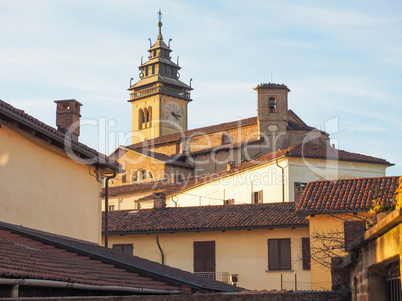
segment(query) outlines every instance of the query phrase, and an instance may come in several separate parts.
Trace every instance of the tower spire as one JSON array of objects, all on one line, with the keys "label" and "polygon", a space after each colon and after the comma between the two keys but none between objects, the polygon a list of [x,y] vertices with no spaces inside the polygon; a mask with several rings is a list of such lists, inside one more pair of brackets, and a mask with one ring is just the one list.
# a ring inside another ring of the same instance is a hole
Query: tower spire
[{"label": "tower spire", "polygon": [[162,33],[161,34],[161,29],[162,25],[163,25],[161,21],[163,13],[162,15],[161,10],[160,8],[158,14],[157,12],[159,21],[158,23],[159,31],[158,40],[163,40]]}]

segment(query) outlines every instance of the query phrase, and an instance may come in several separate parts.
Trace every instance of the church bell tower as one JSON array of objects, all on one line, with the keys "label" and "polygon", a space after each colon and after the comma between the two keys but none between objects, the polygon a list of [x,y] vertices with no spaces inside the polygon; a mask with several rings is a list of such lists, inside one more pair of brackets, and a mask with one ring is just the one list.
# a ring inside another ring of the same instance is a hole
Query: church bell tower
[{"label": "church bell tower", "polygon": [[287,132],[288,118],[288,94],[290,91],[287,86],[283,84],[267,83],[263,83],[254,88],[257,92],[258,124],[260,138],[264,139],[267,146],[269,146],[269,152],[274,152],[287,147],[287,142],[288,136]]},{"label": "church bell tower", "polygon": [[132,143],[140,142],[187,129],[188,123],[187,105],[191,100],[190,96],[191,86],[186,84],[179,80],[180,76],[179,72],[181,68],[179,65],[178,58],[176,63],[171,60],[171,56],[170,39],[167,46],[163,39],[162,32],[161,11],[158,12],[159,20],[158,24],[159,32],[156,43],[152,44],[150,39],[150,46],[148,60],[144,63],[142,58],[139,68],[140,74],[139,73],[140,80],[129,88],[130,92],[130,98],[128,101],[132,103]]}]

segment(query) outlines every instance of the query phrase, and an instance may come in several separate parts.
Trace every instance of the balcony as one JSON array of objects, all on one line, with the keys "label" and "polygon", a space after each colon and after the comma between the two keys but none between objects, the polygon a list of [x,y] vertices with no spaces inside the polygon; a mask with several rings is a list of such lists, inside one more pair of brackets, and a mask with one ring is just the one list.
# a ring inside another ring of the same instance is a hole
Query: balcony
[{"label": "balcony", "polygon": [[132,92],[130,100],[132,101],[155,94],[159,93],[191,101],[189,92],[185,92],[181,90],[174,89],[162,86],[158,86],[160,87],[153,87],[142,90],[136,92]]},{"label": "balcony", "polygon": [[223,282],[229,284],[236,285],[238,281],[238,274],[231,274],[227,272],[194,272],[194,274],[199,275],[203,277]]}]

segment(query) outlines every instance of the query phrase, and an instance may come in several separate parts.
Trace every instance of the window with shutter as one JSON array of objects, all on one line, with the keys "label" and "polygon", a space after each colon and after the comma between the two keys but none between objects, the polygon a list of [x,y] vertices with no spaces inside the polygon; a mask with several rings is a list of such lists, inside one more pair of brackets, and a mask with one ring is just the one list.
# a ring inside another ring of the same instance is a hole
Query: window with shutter
[{"label": "window with shutter", "polygon": [[199,242],[194,242],[194,272],[215,272],[215,241],[197,241]]},{"label": "window with shutter", "polygon": [[348,251],[349,246],[351,242],[352,242],[362,235],[365,232],[366,228],[366,222],[364,221],[345,221],[344,224],[344,235],[345,247],[345,251]]},{"label": "window with shutter", "polygon": [[253,203],[257,204],[259,203],[263,203],[263,196],[262,192],[264,191],[261,190],[259,191],[257,191],[253,192],[252,197],[252,199]]},{"label": "window with shutter", "polygon": [[305,237],[303,238],[302,239],[302,256],[303,266],[303,270],[310,270],[311,268],[311,262],[310,243],[310,239],[309,237]]},{"label": "window with shutter", "polygon": [[291,256],[290,243],[290,239],[268,239],[268,268],[270,271],[279,270],[291,270]]}]

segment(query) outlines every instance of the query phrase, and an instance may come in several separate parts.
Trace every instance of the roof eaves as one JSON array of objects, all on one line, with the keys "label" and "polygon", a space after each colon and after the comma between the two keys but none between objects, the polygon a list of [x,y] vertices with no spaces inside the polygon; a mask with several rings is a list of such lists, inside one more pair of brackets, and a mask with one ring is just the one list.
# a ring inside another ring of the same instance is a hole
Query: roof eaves
[{"label": "roof eaves", "polygon": [[38,234],[33,233],[24,229],[23,227],[10,224],[0,223],[0,229],[4,229],[27,237],[40,242],[53,245],[60,248],[90,257],[91,258],[117,266],[123,268],[130,270],[135,270],[140,271],[146,275],[153,278],[158,279],[166,279],[163,281],[167,281],[177,284],[186,283],[188,286],[199,289],[210,289],[224,291],[229,291],[222,288],[215,288],[204,285],[202,285],[189,281],[185,279],[179,279],[165,273],[158,271],[151,271],[135,264],[121,261],[122,260],[111,258],[105,255],[98,254],[89,250],[86,250],[77,246],[73,246],[67,243],[63,243],[62,241],[48,237]]},{"label": "roof eaves", "polygon": [[224,231],[247,230],[269,229],[284,228],[302,228],[309,227],[308,223],[304,224],[296,224],[274,225],[255,226],[233,227],[217,227],[205,228],[183,229],[170,229],[162,230],[154,229],[156,230],[134,231],[117,231],[113,232],[109,231],[108,234],[111,235],[119,235],[142,234],[166,233],[199,232],[207,232]]},{"label": "roof eaves", "polygon": [[[57,130],[57,134],[52,132],[41,126],[30,121],[23,117],[13,113],[6,109],[0,106],[0,112],[10,118],[26,126],[31,128],[36,131],[41,133],[58,142],[62,144],[66,147],[66,141],[65,135]],[[90,165],[103,165],[113,170],[119,170],[119,165],[107,162],[107,156],[99,153],[94,150],[94,152],[88,150],[71,140],[67,140],[69,142],[72,149],[86,156],[91,159],[96,160]],[[45,125],[49,127],[51,126]]]}]

